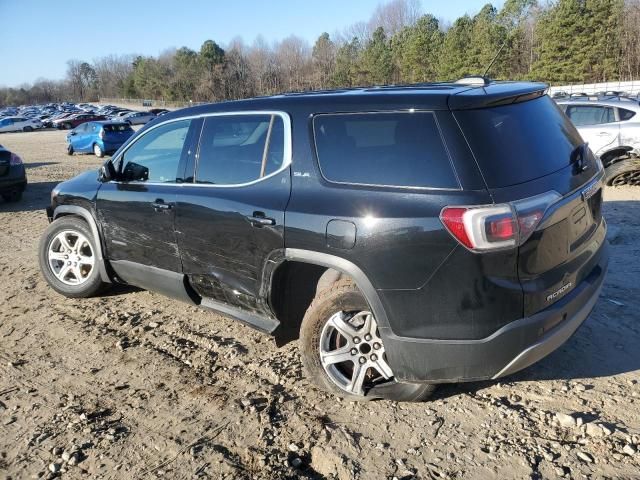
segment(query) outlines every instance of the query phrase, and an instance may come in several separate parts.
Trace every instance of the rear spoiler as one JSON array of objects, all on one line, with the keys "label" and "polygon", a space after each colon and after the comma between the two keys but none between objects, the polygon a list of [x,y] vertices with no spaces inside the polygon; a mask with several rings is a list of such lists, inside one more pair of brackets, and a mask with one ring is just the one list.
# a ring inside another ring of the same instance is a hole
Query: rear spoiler
[{"label": "rear spoiler", "polygon": [[529,82],[493,82],[487,85],[471,88],[449,96],[448,101],[449,110],[460,110],[484,108],[521,102],[537,98],[545,95],[549,86],[545,83]]}]

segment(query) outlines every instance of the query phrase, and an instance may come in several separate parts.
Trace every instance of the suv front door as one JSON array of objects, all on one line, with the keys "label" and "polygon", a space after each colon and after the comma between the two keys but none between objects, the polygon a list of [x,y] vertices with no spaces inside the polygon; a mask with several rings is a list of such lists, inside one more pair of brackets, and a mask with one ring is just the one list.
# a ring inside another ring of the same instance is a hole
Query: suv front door
[{"label": "suv front door", "polygon": [[[190,154],[189,144],[191,120],[176,120],[150,129],[131,143],[113,162],[117,173],[116,179],[103,184],[97,194],[97,211],[108,259],[117,274],[127,282],[137,286],[175,296],[172,290],[172,282],[182,282],[181,265],[174,230],[176,192],[181,188],[177,183],[177,173],[181,164]],[[167,276],[163,283],[168,289],[158,284],[158,277]]]},{"label": "suv front door", "polygon": [[264,330],[271,330],[278,324],[269,317],[269,308],[261,296],[260,287],[264,269],[272,255],[282,254],[284,247],[284,212],[290,196],[290,176],[291,148],[290,121],[288,115],[277,112],[246,112],[205,117],[196,156],[187,166],[186,179],[178,194],[176,212],[176,236],[182,259],[183,269],[193,287],[203,298],[203,304],[236,317]]},{"label": "suv front door", "polygon": [[595,154],[599,155],[613,144],[617,145],[620,131],[620,127],[615,118],[615,110],[613,107],[593,105],[568,105],[566,109],[567,115],[578,129],[581,135]]}]

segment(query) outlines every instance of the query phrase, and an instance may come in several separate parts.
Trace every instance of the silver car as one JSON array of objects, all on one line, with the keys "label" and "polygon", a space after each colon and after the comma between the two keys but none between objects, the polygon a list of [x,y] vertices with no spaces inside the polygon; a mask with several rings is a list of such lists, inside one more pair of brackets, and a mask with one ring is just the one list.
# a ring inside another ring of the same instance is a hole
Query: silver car
[{"label": "silver car", "polygon": [[608,185],[620,185],[627,184],[640,185],[640,104],[637,99],[622,96],[612,95],[601,97],[592,97],[586,96],[563,100],[557,102],[576,126],[582,137],[589,145],[592,151],[600,157],[606,169],[606,181]]},{"label": "silver car", "polygon": [[145,124],[157,117],[155,115],[149,112],[131,112],[119,118],[122,121],[131,124],[129,125]]}]

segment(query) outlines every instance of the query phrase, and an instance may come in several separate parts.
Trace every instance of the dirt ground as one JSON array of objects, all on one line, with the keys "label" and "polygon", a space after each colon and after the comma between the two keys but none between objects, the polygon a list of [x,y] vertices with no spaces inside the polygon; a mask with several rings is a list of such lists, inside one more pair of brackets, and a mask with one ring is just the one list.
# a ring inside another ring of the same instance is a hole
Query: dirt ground
[{"label": "dirt ground", "polygon": [[101,163],[92,155],[66,156],[63,131],[0,134],[0,143],[22,156],[28,167],[29,186],[21,203],[0,205],[0,479],[48,478],[137,479],[237,478],[248,479],[319,478],[359,479],[514,478],[640,478],[640,310],[640,188],[607,189],[605,214],[610,226],[611,262],[603,293],[591,317],[565,345],[537,365],[504,380],[441,387],[432,401],[413,405],[388,402],[348,403],[314,389],[303,376],[296,343],[278,350],[271,339],[229,319],[146,292],[120,288],[100,298],[71,301],[49,289],[37,269],[37,242],[47,223],[44,211],[54,184]]}]

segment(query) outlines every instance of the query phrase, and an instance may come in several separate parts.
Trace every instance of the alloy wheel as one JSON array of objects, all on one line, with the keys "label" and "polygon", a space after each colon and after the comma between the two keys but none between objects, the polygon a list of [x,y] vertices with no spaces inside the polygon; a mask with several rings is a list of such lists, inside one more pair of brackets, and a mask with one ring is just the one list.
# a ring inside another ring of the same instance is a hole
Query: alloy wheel
[{"label": "alloy wheel", "polygon": [[344,312],[338,312],[331,316],[324,326],[320,336],[320,357],[321,363],[327,375],[338,387],[352,395],[364,396],[367,389],[392,380],[393,372],[388,364],[383,343],[379,335],[377,323],[372,313],[367,310],[354,313]]},{"label": "alloy wheel", "polygon": [[81,233],[71,230],[66,230],[57,234],[49,244],[48,253],[48,260],[50,269],[57,279],[67,285],[79,285],[87,281],[94,267],[95,259],[91,245],[87,238]]}]

